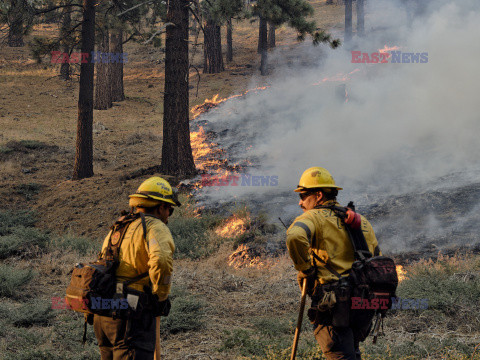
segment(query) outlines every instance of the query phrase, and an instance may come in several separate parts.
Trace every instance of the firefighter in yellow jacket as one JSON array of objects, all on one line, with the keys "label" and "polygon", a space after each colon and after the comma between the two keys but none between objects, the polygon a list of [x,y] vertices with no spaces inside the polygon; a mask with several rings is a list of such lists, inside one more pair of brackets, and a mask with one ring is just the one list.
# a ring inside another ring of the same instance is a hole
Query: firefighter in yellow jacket
[{"label": "firefighter in yellow jacket", "polygon": [[[143,273],[149,273],[145,277],[128,285],[127,294],[149,291],[153,294],[155,309],[142,312],[141,318],[125,319],[115,319],[110,317],[94,315],[94,329],[100,349],[102,360],[121,359],[152,360],[159,357],[159,339],[157,333],[159,329],[159,320],[155,315],[168,315],[170,304],[168,297],[170,292],[173,263],[173,254],[175,247],[172,236],[167,226],[168,220],[173,211],[173,206],[180,206],[175,193],[167,181],[159,177],[151,177],[142,183],[135,194],[130,195],[129,206],[144,214],[146,229],[145,237],[141,218],[134,220],[127,228],[120,250],[119,258],[120,262],[116,271],[117,287]],[[110,236],[110,232],[103,243],[102,254],[106,250]],[[131,306],[142,306],[134,301],[128,301]],[[143,298],[131,296],[130,300],[141,299]]]},{"label": "firefighter in yellow jacket", "polygon": [[[336,199],[339,190],[343,190],[336,185],[332,176],[326,169],[319,167],[313,167],[308,169],[302,174],[298,186],[294,191],[300,194],[299,205],[305,213],[295,219],[287,231],[287,247],[291,258],[298,273],[298,281],[301,287],[306,278],[307,293],[312,297],[312,306],[308,313],[311,321],[314,325],[314,334],[327,360],[342,359],[360,360],[359,342],[364,340],[371,325],[371,318],[369,314],[356,324],[350,325],[349,318],[350,309],[348,305],[341,308],[338,296],[338,289],[346,283],[346,278],[354,260],[354,250],[345,226],[331,208],[333,204],[339,206]],[[377,241],[371,225],[364,217],[349,210],[350,221],[356,221],[362,230],[370,252],[378,256],[379,252]],[[336,315],[333,309],[337,309]]]}]

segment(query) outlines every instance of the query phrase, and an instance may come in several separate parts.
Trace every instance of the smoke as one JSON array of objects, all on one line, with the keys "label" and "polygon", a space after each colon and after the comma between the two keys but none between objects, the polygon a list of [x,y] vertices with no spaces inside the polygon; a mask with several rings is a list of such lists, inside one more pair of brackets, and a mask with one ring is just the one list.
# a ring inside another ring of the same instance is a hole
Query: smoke
[{"label": "smoke", "polygon": [[[323,166],[332,173],[337,183],[345,189],[340,196],[341,201],[354,200],[368,213],[377,202],[396,196],[456,188],[477,181],[480,168],[478,158],[480,143],[477,138],[480,131],[478,68],[480,53],[480,3],[476,0],[405,1],[401,3],[369,0],[366,10],[366,38],[355,37],[351,44],[336,50],[304,44],[295,51],[295,56],[306,61],[290,61],[291,53],[279,51],[270,58],[276,69],[270,87],[262,92],[226,102],[199,119],[209,121],[205,128],[217,134],[216,142],[225,149],[231,162],[243,163],[247,158],[253,164],[243,172],[255,176],[278,176],[278,186],[249,186],[205,188],[200,196],[207,203],[242,201],[270,214],[272,219],[284,214],[289,218],[299,214],[296,195],[292,193],[303,170],[312,166]],[[352,63],[352,50],[368,53],[377,52],[387,45],[405,53],[428,53],[428,63]],[[380,216],[371,221],[386,238],[390,235],[382,231],[394,227],[397,235],[411,245],[417,237],[401,233],[417,216],[406,209],[403,217],[395,218],[395,224],[385,224]],[[442,225],[431,219],[418,229],[422,238],[434,239]],[[403,248],[392,240],[386,244],[392,250]],[[342,96],[347,90],[348,101]],[[252,87],[257,85],[253,78]]]}]

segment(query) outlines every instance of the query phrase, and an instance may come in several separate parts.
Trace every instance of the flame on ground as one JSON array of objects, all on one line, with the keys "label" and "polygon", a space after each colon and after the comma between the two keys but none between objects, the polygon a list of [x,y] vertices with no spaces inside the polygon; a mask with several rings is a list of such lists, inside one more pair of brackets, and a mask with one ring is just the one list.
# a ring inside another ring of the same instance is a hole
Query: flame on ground
[{"label": "flame on ground", "polygon": [[206,170],[212,167],[216,168],[222,166],[222,161],[220,160],[224,154],[224,150],[217,148],[217,144],[209,142],[206,134],[203,127],[199,126],[199,131],[190,133],[190,138],[193,156],[196,167],[201,170]]},{"label": "flame on ground", "polygon": [[348,81],[352,75],[360,70],[361,69],[357,68],[352,71],[346,74],[343,73],[339,73],[331,77],[326,77],[324,78],[320,81],[316,83],[311,84],[314,86],[315,86],[319,85],[325,82],[337,82]]},{"label": "flame on ground", "polygon": [[240,218],[234,215],[229,219],[220,227],[215,230],[216,234],[222,237],[229,238],[235,237],[241,235],[246,231],[247,223],[248,219],[244,219]]},{"label": "flame on ground", "polygon": [[386,44],[383,49],[379,49],[378,52],[381,53],[387,53],[388,55],[387,59],[391,57],[391,54],[387,52],[391,51],[398,50],[401,48],[397,46],[389,47]]},{"label": "flame on ground", "polygon": [[211,99],[205,99],[204,103],[199,105],[194,106],[191,110],[192,116],[193,119],[215,107],[224,102],[231,99],[244,96],[248,93],[253,91],[256,92],[267,89],[270,86],[264,86],[262,87],[258,87],[251,89],[245,91],[239,94],[233,95],[229,97],[225,98],[217,99],[219,98],[219,94],[214,95]]},{"label": "flame on ground", "polygon": [[262,268],[266,267],[268,265],[259,257],[252,257],[248,252],[249,248],[246,244],[241,244],[228,258],[228,265],[233,267],[236,269],[251,267]]},{"label": "flame on ground", "polygon": [[396,268],[396,270],[398,277],[399,282],[401,282],[406,279],[407,279],[407,275],[405,270],[402,265],[397,265]]},{"label": "flame on ground", "polygon": [[381,53],[383,53],[395,50],[399,50],[401,48],[397,46],[390,47],[389,48],[386,44],[383,49],[381,49],[377,50]]}]

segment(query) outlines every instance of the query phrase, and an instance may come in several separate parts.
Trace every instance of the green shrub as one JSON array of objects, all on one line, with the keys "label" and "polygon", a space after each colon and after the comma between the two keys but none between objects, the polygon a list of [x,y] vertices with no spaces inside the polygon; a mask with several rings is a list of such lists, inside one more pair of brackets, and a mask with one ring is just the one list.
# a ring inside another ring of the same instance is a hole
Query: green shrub
[{"label": "green shrub", "polygon": [[[266,318],[258,318],[253,321],[255,328],[261,333],[267,336],[272,337],[277,337],[282,334],[293,334],[295,328],[295,324],[291,321],[286,320],[277,318],[268,317]],[[304,322],[305,325],[308,322]]]},{"label": "green shrub", "polygon": [[185,332],[198,330],[204,327],[205,307],[205,303],[196,296],[192,295],[186,295],[186,292],[174,288],[171,295],[172,307],[169,316],[163,319],[162,320],[161,330],[163,334]]},{"label": "green shrub", "polygon": [[33,199],[35,195],[37,195],[41,189],[42,185],[35,183],[28,183],[26,184],[21,184],[14,187],[16,193],[20,195],[23,195],[27,201]]},{"label": "green shrub", "polygon": [[45,232],[35,228],[29,228],[21,226],[9,229],[10,235],[0,236],[0,259],[4,259],[14,255],[18,255],[35,254],[46,249],[49,240],[49,236]]},{"label": "green shrub", "polygon": [[18,297],[22,288],[26,285],[33,279],[35,275],[32,269],[28,269],[24,270],[13,267],[6,265],[0,264],[0,296],[11,297]]},{"label": "green shrub", "polygon": [[173,218],[169,223],[169,228],[174,239],[176,248],[175,255],[176,258],[188,258],[195,259],[206,256],[210,254],[217,249],[220,244],[221,240],[213,233],[212,229],[217,225],[219,221],[218,217],[206,214],[201,217],[185,217]]},{"label": "green shrub", "polygon": [[8,154],[14,151],[13,150],[13,149],[6,146],[0,146],[0,154]]},{"label": "green shrub", "polygon": [[50,242],[50,246],[52,249],[71,250],[75,251],[81,255],[85,255],[94,252],[99,251],[102,245],[95,241],[84,237],[79,237],[68,235],[62,237],[58,237],[54,239]]},{"label": "green shrub", "polygon": [[224,352],[222,351],[237,349],[242,356],[261,355],[265,354],[264,348],[267,343],[263,343],[259,340],[251,338],[251,332],[244,329],[234,329],[232,332],[228,331],[225,332],[225,337],[222,345],[219,351]]},{"label": "green shrub", "polygon": [[18,327],[28,327],[35,325],[45,326],[49,325],[54,314],[51,308],[51,303],[37,300],[33,300],[25,303],[18,307],[7,306],[6,304],[0,304],[0,314],[4,315],[9,321],[9,322]]},{"label": "green shrub", "polygon": [[34,213],[30,211],[20,211],[0,210],[0,236],[7,235],[11,233],[15,228],[20,227],[33,227],[36,221],[36,218]]}]

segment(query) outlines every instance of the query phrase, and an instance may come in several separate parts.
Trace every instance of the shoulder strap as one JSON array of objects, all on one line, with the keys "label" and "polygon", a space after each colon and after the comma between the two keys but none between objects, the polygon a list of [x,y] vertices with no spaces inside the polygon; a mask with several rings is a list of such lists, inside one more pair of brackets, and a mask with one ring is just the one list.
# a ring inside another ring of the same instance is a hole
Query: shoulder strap
[{"label": "shoulder strap", "polygon": [[[135,277],[124,282],[123,281],[124,286],[127,286],[131,284],[140,280],[149,275],[149,272],[147,271]],[[146,237],[147,235],[147,227],[146,225],[145,214],[141,212],[138,214],[140,214],[141,222],[143,230],[143,237],[146,243],[147,239]]]},{"label": "shoulder strap", "polygon": [[[316,260],[323,264],[324,267],[339,279],[341,279],[341,274],[339,273],[334,269],[331,266],[312,251],[311,254],[314,258]],[[315,264],[314,266],[316,266]]]},{"label": "shoulder strap", "polygon": [[[354,251],[355,259],[364,261],[367,257],[368,258],[372,257],[372,253],[370,252],[365,238],[361,229],[353,229],[347,224],[344,221],[346,217],[347,208],[335,205],[325,206],[320,205],[315,208],[323,208],[332,210],[336,216],[340,218],[346,230],[352,245]],[[351,203],[353,207],[353,203],[351,202]]]}]

